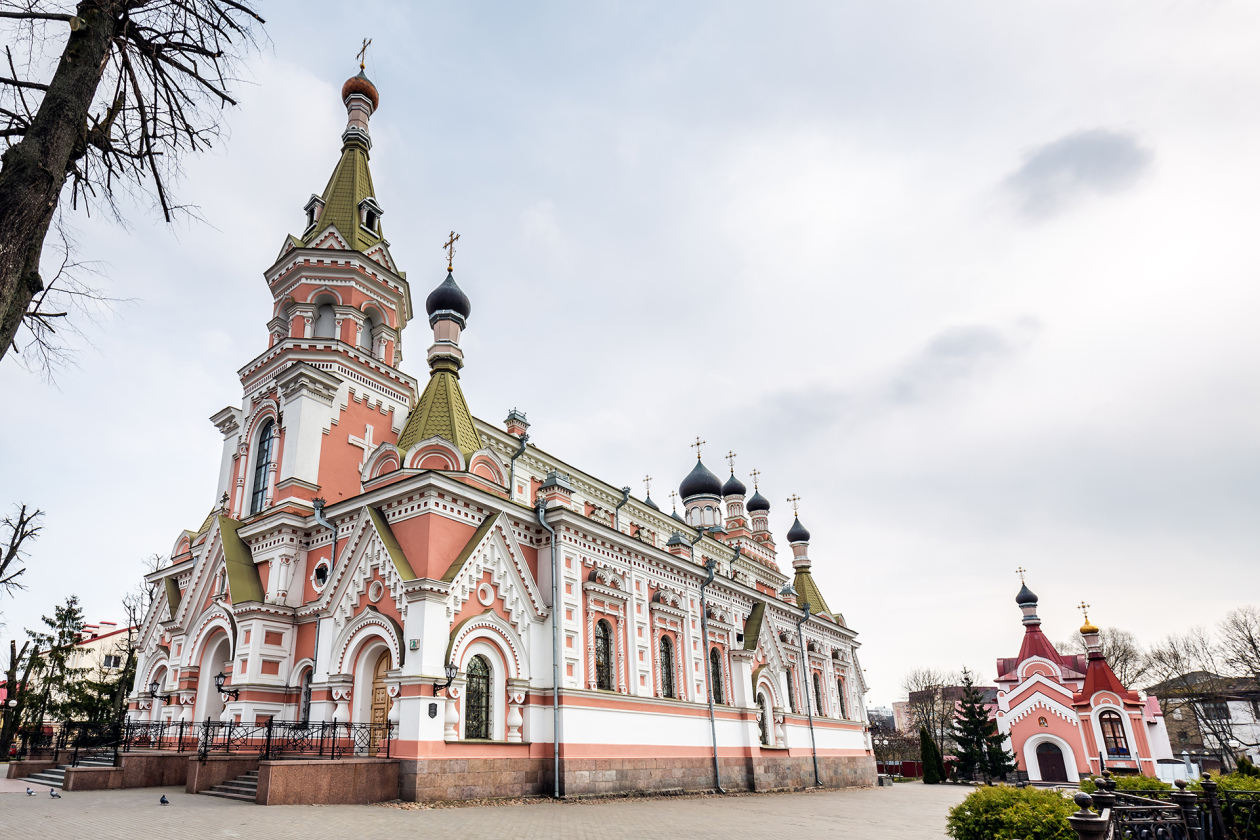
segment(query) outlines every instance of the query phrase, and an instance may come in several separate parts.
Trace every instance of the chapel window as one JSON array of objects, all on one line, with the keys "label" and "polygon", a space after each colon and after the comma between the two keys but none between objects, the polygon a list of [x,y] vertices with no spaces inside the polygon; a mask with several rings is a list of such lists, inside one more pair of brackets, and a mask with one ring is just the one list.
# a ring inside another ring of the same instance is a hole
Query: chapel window
[{"label": "chapel window", "polygon": [[676,698],[674,676],[675,668],[673,646],[671,639],[667,636],[661,636],[659,661],[661,677],[661,689],[663,697]]},{"label": "chapel window", "polygon": [[1122,721],[1119,714],[1113,711],[1104,711],[1099,718],[1099,722],[1108,756],[1129,756],[1130,752]]},{"label": "chapel window", "polygon": [[595,664],[597,688],[601,690],[613,690],[612,668],[612,635],[611,628],[608,622],[602,619],[595,625]]},{"label": "chapel window", "polygon": [[300,684],[301,688],[300,693],[299,718],[299,722],[304,725],[309,723],[310,717],[312,693],[312,669],[306,669],[303,673]]},{"label": "chapel window", "polygon": [[816,712],[820,717],[824,714],[823,709],[822,694],[820,674],[817,672],[813,672],[812,677],[813,680],[814,704]]},{"label": "chapel window", "polygon": [[844,677],[839,677],[837,680],[837,686],[839,701],[839,715],[841,719],[849,719],[846,697],[846,689]]},{"label": "chapel window", "polygon": [[795,688],[794,684],[795,680],[795,672],[793,667],[789,667],[787,677],[787,690],[789,707],[790,711],[794,714],[798,713],[798,709],[796,701]]},{"label": "chapel window", "polygon": [[465,699],[465,738],[470,739],[490,739],[490,668],[485,656],[477,655],[470,660],[467,667],[467,681]]},{"label": "chapel window", "polygon": [[269,419],[264,424],[260,433],[255,455],[255,461],[250,510],[251,515],[259,513],[263,508],[266,497],[268,469],[270,465],[272,455],[274,431],[274,421]]},{"label": "chapel window", "polygon": [[758,710],[758,721],[760,736],[760,743],[764,745],[770,745],[769,734],[770,729],[769,716],[766,699],[764,693],[759,692],[757,698]]},{"label": "chapel window", "polygon": [[336,338],[336,314],[333,306],[329,303],[321,303],[316,310],[316,320],[314,326],[314,338]]},{"label": "chapel window", "polygon": [[710,665],[710,690],[714,704],[724,704],[723,689],[723,676],[721,654],[717,647],[712,647],[710,651],[709,659]]}]

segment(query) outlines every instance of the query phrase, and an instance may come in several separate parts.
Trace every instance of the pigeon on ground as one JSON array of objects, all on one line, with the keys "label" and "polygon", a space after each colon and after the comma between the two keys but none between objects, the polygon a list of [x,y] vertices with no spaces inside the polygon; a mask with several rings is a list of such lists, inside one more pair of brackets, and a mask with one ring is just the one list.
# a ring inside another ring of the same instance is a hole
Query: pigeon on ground
[{"label": "pigeon on ground", "polygon": [[53,798],[61,798],[61,795],[54,790],[56,789],[50,788],[50,796]]},{"label": "pigeon on ground", "polygon": [[27,787],[26,789],[26,793],[28,796],[32,796],[36,795],[36,792],[31,789],[32,788]]},{"label": "pigeon on ground", "polygon": [[159,799],[160,804],[164,806],[170,804],[168,798],[163,794]]}]

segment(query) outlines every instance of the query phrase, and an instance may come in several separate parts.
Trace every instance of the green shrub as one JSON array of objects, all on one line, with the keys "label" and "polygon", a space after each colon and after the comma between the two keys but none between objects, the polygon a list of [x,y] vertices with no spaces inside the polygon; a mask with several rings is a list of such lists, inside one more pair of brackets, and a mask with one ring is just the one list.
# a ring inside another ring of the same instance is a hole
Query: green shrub
[{"label": "green shrub", "polygon": [[948,819],[948,834],[956,840],[1076,840],[1077,836],[1066,818],[1077,810],[1072,800],[1054,790],[1031,787],[1017,788],[1005,785],[978,788],[950,811]]},{"label": "green shrub", "polygon": [[1241,776],[1260,777],[1260,771],[1247,755],[1240,755],[1237,761],[1236,773]]},{"label": "green shrub", "polygon": [[[1111,777],[1116,783],[1116,789],[1120,791],[1157,791],[1172,790],[1172,785],[1165,783],[1154,777],[1139,775],[1120,775]],[[1097,789],[1098,776],[1091,776],[1080,780],[1080,789],[1087,793],[1093,794]]]},{"label": "green shrub", "polygon": [[[1234,773],[1213,777],[1218,784],[1220,789],[1229,790],[1252,791],[1260,791],[1260,777]],[[1197,791],[1201,790],[1201,782],[1197,780],[1191,784],[1190,789]]]}]

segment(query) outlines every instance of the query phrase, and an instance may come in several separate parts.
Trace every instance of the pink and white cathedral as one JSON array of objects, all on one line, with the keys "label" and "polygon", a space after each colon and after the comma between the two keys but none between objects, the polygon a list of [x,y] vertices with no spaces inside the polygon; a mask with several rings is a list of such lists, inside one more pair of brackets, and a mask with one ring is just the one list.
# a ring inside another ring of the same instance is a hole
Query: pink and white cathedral
[{"label": "pink and white cathedral", "polygon": [[1080,630],[1087,646],[1087,654],[1061,654],[1041,631],[1037,596],[1024,584],[1015,599],[1023,614],[1024,637],[1018,656],[998,659],[996,724],[1016,754],[1020,771],[1026,771],[1031,781],[1072,783],[1106,769],[1114,773],[1156,776],[1158,762],[1173,762],[1173,753],[1157,697],[1143,697],[1120,682],[1103,655],[1099,629],[1087,620]]},{"label": "pink and white cathedral", "polygon": [[[348,116],[340,158],[324,190],[306,203],[304,230],[287,238],[264,276],[274,301],[264,349],[239,370],[243,398],[211,417],[224,439],[215,503],[204,522],[176,538],[170,564],[147,577],[159,594],[141,629],[138,671],[129,711],[132,720],[393,723],[388,756],[398,763],[397,787],[378,798],[426,799],[551,793],[557,740],[561,789],[566,795],[649,789],[712,789],[715,765],[727,790],[812,786],[815,760],[824,785],[871,784],[874,778],[856,633],[826,601],[811,575],[808,532],[796,518],[786,533],[792,570],[781,570],[767,499],[732,475],[723,482],[697,460],[679,488],[686,512],[669,514],[529,443],[525,416],[513,408],[501,426],[473,416],[460,387],[466,359],[459,343],[474,308],[450,271],[425,300],[427,377],[420,381],[402,367],[405,329],[415,314],[409,280],[391,255],[369,166],[369,122],[380,101],[375,86],[361,72],[341,90]],[[1071,678],[1061,657],[1012,662],[1004,726],[1024,726],[1017,684],[1040,680],[1054,699],[1053,732],[1080,730],[1085,712],[1065,686]],[[1114,700],[1130,727],[1141,722],[1142,709],[1121,692]],[[1067,759],[1083,771],[1089,758],[1083,746]],[[384,738],[374,737],[363,755],[384,755]]]}]

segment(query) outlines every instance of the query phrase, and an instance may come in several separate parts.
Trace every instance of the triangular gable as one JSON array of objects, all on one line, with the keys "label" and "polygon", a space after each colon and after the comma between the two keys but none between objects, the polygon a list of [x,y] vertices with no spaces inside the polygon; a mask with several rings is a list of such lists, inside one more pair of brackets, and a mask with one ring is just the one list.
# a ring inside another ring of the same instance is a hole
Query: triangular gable
[{"label": "triangular gable", "polygon": [[508,613],[508,619],[522,636],[531,621],[540,621],[546,616],[546,608],[541,593],[525,562],[522,548],[513,534],[505,513],[499,512],[487,517],[441,579],[452,586],[448,606],[448,619],[453,619],[467,600],[473,596],[486,571],[491,572],[491,580]]},{"label": "triangular gable", "polygon": [[352,250],[347,240],[335,226],[329,226],[320,233],[319,238],[311,242],[308,247],[320,249]]},{"label": "triangular gable", "polygon": [[[765,658],[767,665],[773,668],[775,673],[782,673],[786,667],[786,660],[778,636],[773,630],[764,615],[765,602],[758,602],[754,607],[745,626],[744,634],[744,650],[756,650]],[[750,647],[750,625],[759,606],[762,611],[762,616],[758,624],[756,636],[752,638]]]},{"label": "triangular gable", "polygon": [[383,514],[376,508],[369,507],[368,511],[374,526],[401,579],[405,581],[415,580],[417,577]]},{"label": "triangular gable", "polygon": [[364,256],[376,262],[391,271],[396,271],[396,266],[385,242],[382,241],[364,251]]}]

